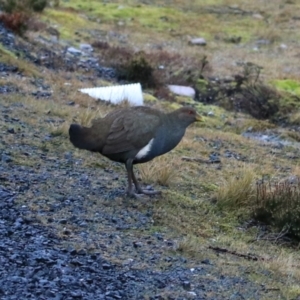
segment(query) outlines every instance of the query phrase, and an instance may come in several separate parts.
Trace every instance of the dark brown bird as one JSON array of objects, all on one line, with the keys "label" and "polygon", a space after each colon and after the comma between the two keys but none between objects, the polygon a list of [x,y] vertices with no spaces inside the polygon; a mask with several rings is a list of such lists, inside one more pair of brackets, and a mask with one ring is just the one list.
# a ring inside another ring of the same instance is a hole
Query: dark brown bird
[{"label": "dark brown bird", "polygon": [[137,193],[150,195],[160,193],[157,191],[142,190],[133,172],[133,165],[147,162],[158,156],[167,153],[178,145],[185,133],[187,127],[191,124],[197,121],[201,121],[201,117],[193,108],[187,107],[183,107],[170,113],[164,113],[160,111],[149,107],[141,106],[118,109],[108,114],[103,118],[93,120],[91,128],[81,126],[77,124],[72,124],[69,129],[70,140],[74,146],[78,148],[100,153],[111,160],[125,164],[128,176],[128,184],[127,195],[137,197],[137,194],[134,192],[132,182],[134,183]]}]

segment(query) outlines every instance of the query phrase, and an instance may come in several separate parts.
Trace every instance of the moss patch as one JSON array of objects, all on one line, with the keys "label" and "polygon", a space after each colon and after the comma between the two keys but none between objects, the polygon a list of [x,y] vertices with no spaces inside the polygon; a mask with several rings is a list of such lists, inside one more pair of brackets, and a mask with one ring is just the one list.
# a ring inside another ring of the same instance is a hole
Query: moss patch
[{"label": "moss patch", "polygon": [[70,12],[63,10],[46,9],[44,15],[43,13],[42,19],[47,22],[55,23],[59,25],[58,29],[62,38],[65,39],[74,39],[75,37],[75,32],[78,31],[86,30],[94,28],[94,24],[91,22],[86,18],[85,18],[81,15],[74,12]]},{"label": "moss patch", "polygon": [[0,62],[2,62],[8,65],[12,65],[17,67],[19,71],[25,74],[26,75],[38,76],[39,74],[38,70],[35,66],[24,60],[18,58],[15,53],[12,52],[6,49],[0,44]]},{"label": "moss patch", "polygon": [[295,80],[290,79],[286,79],[284,80],[276,80],[272,82],[275,87],[282,91],[288,92],[295,95],[300,96],[300,82]]}]

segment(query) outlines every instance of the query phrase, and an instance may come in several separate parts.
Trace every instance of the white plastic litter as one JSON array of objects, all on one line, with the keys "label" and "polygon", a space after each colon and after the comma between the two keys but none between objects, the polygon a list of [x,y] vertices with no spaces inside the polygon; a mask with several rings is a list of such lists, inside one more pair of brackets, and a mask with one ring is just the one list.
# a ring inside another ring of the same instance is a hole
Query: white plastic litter
[{"label": "white plastic litter", "polygon": [[194,98],[195,96],[195,91],[192,87],[186,86],[172,85],[168,85],[169,88],[171,92],[173,92],[175,94],[188,97]]},{"label": "white plastic litter", "polygon": [[114,104],[117,104],[125,100],[127,100],[130,104],[135,106],[139,105],[143,105],[143,98],[142,89],[140,83],[133,84],[102,87],[90,88],[80,89],[81,93],[85,93],[94,98],[101,100],[110,102]]}]

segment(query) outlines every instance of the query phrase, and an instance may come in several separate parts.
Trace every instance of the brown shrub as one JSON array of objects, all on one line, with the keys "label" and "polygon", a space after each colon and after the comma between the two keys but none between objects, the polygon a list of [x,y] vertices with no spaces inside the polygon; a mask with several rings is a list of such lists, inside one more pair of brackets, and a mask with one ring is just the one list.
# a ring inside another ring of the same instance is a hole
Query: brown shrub
[{"label": "brown shrub", "polygon": [[42,12],[48,4],[48,0],[2,0],[0,3],[0,8],[5,12],[9,14],[16,12],[21,12],[25,13],[26,12],[28,13],[29,11]]},{"label": "brown shrub", "polygon": [[116,69],[120,80],[135,81],[139,81],[145,87],[158,89],[167,84],[177,84],[190,85],[194,86],[198,79],[203,77],[203,74],[206,74],[211,71],[209,64],[205,56],[201,58],[187,57],[177,54],[164,51],[157,51],[147,53],[143,51],[135,52],[132,49],[123,47],[115,47],[111,46],[105,42],[97,42],[93,42],[93,46],[101,50],[101,56],[103,63]]},{"label": "brown shrub", "polygon": [[157,82],[161,83],[162,85],[167,84],[190,85],[195,86],[198,80],[208,75],[212,71],[207,60],[206,55],[200,58],[190,57],[186,57],[181,55],[177,53],[171,53],[164,51],[156,51],[158,52],[147,53],[147,59],[151,62],[154,67],[153,71],[153,75]]},{"label": "brown shrub", "polygon": [[4,26],[12,31],[17,32],[15,33],[21,34],[26,30],[27,26],[26,24],[27,24],[28,17],[26,13],[18,12],[14,12],[14,13],[7,14],[9,13],[4,13],[0,14],[0,20],[4,25]]},{"label": "brown shrub", "polygon": [[172,101],[172,102],[176,100],[175,97],[175,95],[170,91],[168,87],[164,86],[162,86],[155,90],[154,95],[157,98],[161,100],[165,100]]},{"label": "brown shrub", "polygon": [[292,183],[289,179],[282,182],[271,183],[262,181],[257,184],[257,190],[256,205],[254,205],[254,217],[258,220],[275,227],[278,231],[285,232],[286,234],[299,240],[300,238],[300,180],[296,179]]},{"label": "brown shrub", "polygon": [[95,41],[91,44],[92,46],[93,47],[99,49],[106,49],[110,48],[109,44],[107,42],[103,41]]},{"label": "brown shrub", "polygon": [[29,0],[29,8],[36,12],[42,12],[44,10],[48,3],[48,0]]},{"label": "brown shrub", "polygon": [[131,56],[129,60],[124,63],[124,64],[117,66],[118,75],[119,79],[123,79],[132,82],[140,82],[144,88],[151,88],[155,87],[159,85],[159,83],[155,77],[153,71],[153,67],[147,58],[145,52],[138,52]]},{"label": "brown shrub", "polygon": [[235,77],[236,83],[236,94],[234,99],[235,101],[235,106],[240,110],[248,113],[254,117],[260,119],[267,119],[273,117],[279,110],[279,104],[280,94],[273,88],[261,82],[260,77],[261,72],[262,68],[261,67],[251,63],[244,64],[243,75]]},{"label": "brown shrub", "polygon": [[254,117],[260,119],[265,119],[272,118],[279,110],[279,94],[272,88],[266,85],[262,84],[255,84],[253,85],[246,85],[241,91],[240,97],[237,97],[236,100],[237,105],[239,106],[241,110],[247,112]]},{"label": "brown shrub", "polygon": [[4,26],[13,31],[19,34],[21,34],[28,28],[28,24],[32,18],[32,12],[40,12],[44,10],[48,3],[48,0],[4,0],[0,2],[0,7],[3,11],[0,16],[0,20],[4,25]]},{"label": "brown shrub", "polygon": [[26,26],[27,30],[34,31],[36,32],[45,30],[47,28],[47,24],[46,23],[34,18],[31,18],[26,21]]},{"label": "brown shrub", "polygon": [[198,81],[198,94],[197,99],[202,102],[209,103],[217,103],[226,109],[247,113],[258,119],[265,119],[274,118],[280,110],[280,101],[281,95],[277,90],[272,87],[267,85],[260,80],[261,67],[251,63],[244,64],[242,73],[235,75],[233,79],[229,81],[225,80],[221,81],[217,80],[205,81],[202,83]]}]

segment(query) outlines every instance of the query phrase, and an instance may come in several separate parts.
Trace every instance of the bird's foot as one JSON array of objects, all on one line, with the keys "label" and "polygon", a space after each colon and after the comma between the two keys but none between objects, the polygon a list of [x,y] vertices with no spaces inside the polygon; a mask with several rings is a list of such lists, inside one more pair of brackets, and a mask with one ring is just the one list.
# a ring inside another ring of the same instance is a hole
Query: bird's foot
[{"label": "bird's foot", "polygon": [[147,187],[146,189],[142,189],[139,184],[136,184],[136,189],[138,194],[151,195],[156,195],[161,194],[161,191],[157,191],[152,189],[151,186]]},{"label": "bird's foot", "polygon": [[161,191],[152,190],[148,189],[143,189],[139,187],[135,190],[138,192],[134,192],[133,189],[128,189],[127,192],[127,196],[131,198],[140,199],[144,198],[144,195],[148,195],[148,196],[161,194]]},{"label": "bird's foot", "polygon": [[131,190],[130,192],[129,189],[126,193],[127,197],[135,199],[144,199],[144,195],[137,193],[135,193],[135,192]]}]

